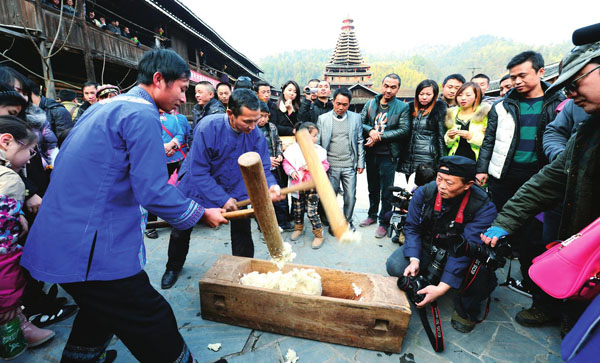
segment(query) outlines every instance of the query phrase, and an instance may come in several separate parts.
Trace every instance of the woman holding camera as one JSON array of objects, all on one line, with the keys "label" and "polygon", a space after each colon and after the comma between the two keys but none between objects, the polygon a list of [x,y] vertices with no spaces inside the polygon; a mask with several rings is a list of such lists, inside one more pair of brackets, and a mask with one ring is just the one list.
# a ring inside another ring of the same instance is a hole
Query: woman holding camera
[{"label": "woman holding camera", "polygon": [[289,80],[284,85],[278,101],[271,109],[271,117],[270,121],[276,125],[280,136],[294,136],[293,130],[298,120],[297,119],[298,111],[300,107],[300,101],[301,93],[299,85],[294,80]]}]

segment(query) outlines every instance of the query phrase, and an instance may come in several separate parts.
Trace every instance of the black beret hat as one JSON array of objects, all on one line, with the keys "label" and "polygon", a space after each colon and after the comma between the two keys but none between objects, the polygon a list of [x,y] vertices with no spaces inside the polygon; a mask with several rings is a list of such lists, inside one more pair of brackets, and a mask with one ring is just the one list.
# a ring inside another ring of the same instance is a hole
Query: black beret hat
[{"label": "black beret hat", "polygon": [[[475,180],[476,174],[476,164],[474,160],[461,156],[446,156],[441,158],[440,157],[439,166],[440,166],[438,171],[441,173],[465,178],[469,180]],[[442,167],[446,167],[448,169],[442,169]]]}]

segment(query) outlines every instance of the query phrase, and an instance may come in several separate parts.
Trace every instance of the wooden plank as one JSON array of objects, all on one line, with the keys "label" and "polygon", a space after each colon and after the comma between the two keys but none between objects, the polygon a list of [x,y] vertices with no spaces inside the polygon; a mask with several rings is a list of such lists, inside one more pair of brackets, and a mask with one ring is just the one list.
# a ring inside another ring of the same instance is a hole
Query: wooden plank
[{"label": "wooden plank", "polygon": [[[295,268],[313,268],[322,276],[323,296],[315,296],[272,290],[241,285],[239,281],[243,274],[253,271],[263,272],[276,271],[278,267],[267,261],[224,255],[222,255],[202,278],[199,283],[202,317],[206,319],[281,334],[387,352],[400,353],[403,338],[407,331],[411,313],[410,307],[405,295],[396,285],[396,278],[309,266],[286,263],[283,273]],[[362,301],[353,293],[352,282],[362,289]]]}]

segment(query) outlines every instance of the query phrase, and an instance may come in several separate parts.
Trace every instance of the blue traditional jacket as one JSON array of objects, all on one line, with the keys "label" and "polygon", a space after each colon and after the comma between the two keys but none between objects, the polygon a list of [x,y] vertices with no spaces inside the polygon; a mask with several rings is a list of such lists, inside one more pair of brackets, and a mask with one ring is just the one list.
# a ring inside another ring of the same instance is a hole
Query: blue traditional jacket
[{"label": "blue traditional jacket", "polygon": [[111,280],[129,277],[141,271],[146,261],[144,242],[145,216],[142,207],[159,216],[179,230],[192,228],[204,213],[203,207],[182,195],[180,191],[167,183],[166,162],[158,110],[150,95],[140,87],[134,87],[129,93],[93,104],[75,125],[59,152],[49,186],[35,222],[28,236],[21,263],[38,280],[61,283],[100,280]]},{"label": "blue traditional jacket", "polygon": [[169,143],[174,139],[179,147],[172,156],[167,156],[167,163],[171,163],[178,162],[184,159],[183,153],[181,151],[181,145],[183,145],[185,141],[184,131],[181,127],[181,125],[177,117],[173,115],[166,113],[161,113],[160,116],[160,121],[162,125],[162,138],[163,144]]},{"label": "blue traditional jacket", "polygon": [[227,114],[213,114],[205,117],[195,128],[192,147],[179,172],[181,179],[178,187],[182,193],[209,208],[222,207],[230,197],[239,201],[248,198],[247,191],[238,164],[238,159],[242,154],[252,151],[256,152],[260,155],[268,185],[272,186],[278,184],[270,171],[271,165],[266,139],[257,126],[249,134],[239,133],[231,128]]}]

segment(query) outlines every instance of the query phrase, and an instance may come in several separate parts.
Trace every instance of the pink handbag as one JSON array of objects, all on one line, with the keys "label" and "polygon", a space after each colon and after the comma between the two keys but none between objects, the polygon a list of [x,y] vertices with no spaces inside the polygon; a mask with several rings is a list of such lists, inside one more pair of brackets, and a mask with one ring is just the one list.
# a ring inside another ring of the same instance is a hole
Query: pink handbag
[{"label": "pink handbag", "polygon": [[590,300],[600,293],[600,217],[592,223],[568,239],[562,242],[557,242],[547,251],[534,259],[529,271],[530,278],[547,293],[555,298],[562,299],[568,298],[573,299]]}]

